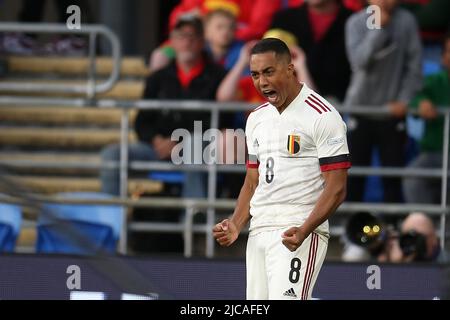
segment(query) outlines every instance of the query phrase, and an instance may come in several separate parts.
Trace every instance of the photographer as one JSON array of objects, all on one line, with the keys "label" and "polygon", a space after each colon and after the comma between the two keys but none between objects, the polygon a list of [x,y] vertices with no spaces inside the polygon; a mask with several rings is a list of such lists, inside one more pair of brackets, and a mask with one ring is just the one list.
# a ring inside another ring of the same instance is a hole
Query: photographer
[{"label": "photographer", "polygon": [[401,251],[398,244],[398,233],[395,229],[393,224],[388,223],[374,214],[367,212],[360,212],[351,216],[347,223],[345,235],[343,239],[344,243],[344,248],[342,256],[342,260],[346,262],[360,262],[364,261],[385,262],[397,261],[401,259]]},{"label": "photographer", "polygon": [[349,221],[346,230],[346,243],[342,257],[343,261],[370,261],[398,263],[419,262],[441,262],[445,261],[443,252],[441,252],[438,239],[434,225],[431,219],[423,213],[415,212],[407,216],[401,225],[400,232],[394,229],[394,226],[385,224],[382,220],[369,213],[359,213],[353,216]]},{"label": "photographer", "polygon": [[444,262],[444,255],[440,248],[438,239],[433,221],[428,216],[423,213],[415,212],[407,216],[403,222],[401,228],[401,234],[399,240],[399,246],[401,249],[402,255],[400,260],[395,262],[408,262],[419,261],[440,262]]}]

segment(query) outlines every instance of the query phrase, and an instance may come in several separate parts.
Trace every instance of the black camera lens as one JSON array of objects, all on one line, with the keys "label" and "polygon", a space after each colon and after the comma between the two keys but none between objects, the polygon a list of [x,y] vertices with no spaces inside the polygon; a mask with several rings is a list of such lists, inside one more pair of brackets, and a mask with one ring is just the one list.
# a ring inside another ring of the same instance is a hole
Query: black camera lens
[{"label": "black camera lens", "polygon": [[351,217],[348,222],[346,230],[347,236],[350,241],[360,246],[369,247],[376,243],[380,239],[383,229],[382,231],[381,221],[371,214],[366,212],[360,212]]},{"label": "black camera lens", "polygon": [[414,230],[403,233],[400,237],[400,247],[404,255],[407,256],[415,255],[414,260],[417,261],[422,261],[426,259],[426,240],[425,236],[421,234]]}]

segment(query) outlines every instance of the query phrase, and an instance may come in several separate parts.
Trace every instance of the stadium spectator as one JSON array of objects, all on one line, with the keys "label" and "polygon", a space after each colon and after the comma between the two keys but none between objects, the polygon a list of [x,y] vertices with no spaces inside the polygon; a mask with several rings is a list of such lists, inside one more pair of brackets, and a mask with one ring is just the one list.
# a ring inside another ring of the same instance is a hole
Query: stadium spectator
[{"label": "stadium spectator", "polygon": [[[176,52],[176,59],[168,66],[150,75],[147,80],[143,99],[214,100],[217,88],[226,73],[223,69],[207,59],[204,53],[203,25],[200,19],[193,17],[180,20],[171,33],[171,41]],[[180,128],[187,129],[192,132],[195,120],[202,121],[203,128],[209,127],[210,113],[206,112],[184,113],[180,111],[154,110],[143,110],[138,113],[135,123],[135,130],[139,139],[138,143],[130,145],[129,154],[130,161],[137,160],[145,161],[162,160],[170,160],[172,148],[178,143],[171,140],[171,135],[174,130]],[[203,174],[199,173],[186,173],[185,185],[183,189],[183,197],[203,197],[205,193]],[[103,169],[101,173],[102,186],[103,192],[119,195],[119,171],[115,169]],[[111,145],[102,151],[102,161],[118,161],[120,153],[119,145]]]},{"label": "stadium spectator", "polygon": [[[442,61],[443,71],[426,77],[424,86],[409,106],[413,109],[418,109],[420,117],[424,119],[425,123],[425,128],[424,133],[420,142],[420,153],[416,159],[408,166],[411,168],[442,168],[443,132],[444,121],[443,117],[437,114],[437,107],[450,108],[450,33],[445,37]],[[433,180],[420,177],[408,177],[403,179],[403,186],[405,201],[409,203],[440,203],[441,197],[441,181],[434,179]]]},{"label": "stadium spectator", "polygon": [[381,218],[378,214],[362,211],[354,214],[349,217],[346,223],[345,232],[341,239],[344,246],[342,256],[342,260],[346,262],[373,261],[385,262],[393,259],[390,255],[400,255],[399,251],[390,249],[399,247],[393,247],[394,241],[398,241],[398,233],[395,227],[398,222],[388,222],[387,219]]},{"label": "stadium spectator", "polygon": [[408,262],[419,261],[444,262],[446,258],[445,256],[445,252],[441,250],[436,232],[436,229],[431,218],[425,214],[420,212],[413,212],[404,219],[401,228],[401,233],[399,243],[401,250],[401,254],[400,261],[392,261],[395,262]]},{"label": "stadium spectator", "polygon": [[[379,149],[381,164],[385,166],[401,167],[405,165],[404,156],[406,141],[406,131],[405,116],[407,109],[407,105],[421,87],[421,45],[415,19],[410,13],[403,9],[397,7],[398,0],[373,0],[369,3],[380,6],[381,12],[381,29],[369,29],[367,25],[367,13],[363,11],[353,14],[349,19],[346,25],[346,46],[353,73],[351,83],[346,94],[345,105],[350,106],[379,106],[388,105],[391,115],[364,115],[352,116],[348,119],[349,137],[349,144],[352,154],[352,160],[355,166],[369,166],[373,147],[377,145]],[[384,202],[402,202],[401,178],[383,178]],[[348,200],[355,201],[363,201],[365,179],[361,177],[351,177],[349,181]]]},{"label": "stadium spectator", "polygon": [[[236,19],[234,15],[231,11],[223,9],[211,10],[205,15],[204,19],[206,47],[207,52],[211,55],[213,61],[221,65],[228,71],[236,62],[239,55],[239,52],[243,45],[242,41],[237,41],[234,36],[236,29]],[[170,41],[166,41],[162,46],[154,50],[150,58],[150,62],[149,67],[151,71],[156,71],[169,64],[171,60],[176,56],[174,52]]]},{"label": "stadium spectator", "polygon": [[311,0],[296,8],[291,8],[278,12],[274,17],[271,27],[271,29],[282,29],[294,34],[301,49],[305,52],[306,58],[306,65],[310,73],[317,90],[321,95],[343,101],[350,78],[350,68],[345,49],[345,43],[344,34],[346,20],[351,15],[351,11],[345,8],[340,1],[334,0]]},{"label": "stadium spectator", "polygon": [[247,42],[242,48],[238,60],[228,73],[220,85],[217,92],[217,100],[222,102],[237,101],[243,101],[251,103],[256,103],[265,101],[265,98],[260,95],[255,88],[252,80],[250,76],[245,74],[248,72],[250,56],[250,52],[256,41]]},{"label": "stadium spectator", "polygon": [[[47,43],[41,49],[36,40],[34,34],[12,33],[6,33],[3,38],[2,49],[4,52],[12,54],[29,55],[40,53],[48,54],[79,55],[84,55],[87,51],[87,43],[83,38],[76,36],[61,36]],[[46,1],[44,0],[24,0],[18,18],[19,22],[28,23],[36,23],[42,21],[43,17],[43,11]],[[86,0],[59,0],[54,2],[56,5],[58,17],[58,22],[65,24],[69,16],[66,11],[69,6],[76,5],[83,10],[83,16],[90,16],[86,19],[91,21],[90,12],[90,8]]]},{"label": "stadium spectator", "polygon": [[[425,43],[439,41],[443,38],[450,22],[450,2],[447,0],[400,0],[399,5],[403,8],[411,12],[416,18],[422,39]],[[364,9],[368,1],[364,0],[343,0],[343,5],[353,11],[358,11]]]},{"label": "stadium spectator", "polygon": [[219,9],[208,12],[204,18],[205,32],[206,48],[213,61],[223,66],[226,70],[230,70],[234,65],[239,57],[239,53],[244,43],[235,40],[236,20],[234,15],[230,11]]},{"label": "stadium spectator", "polygon": [[[238,24],[236,32],[236,37],[238,40],[245,41],[260,39],[269,26],[274,13],[282,7],[282,0],[184,0],[171,12],[169,25],[173,26],[178,18],[182,15],[187,13],[202,14],[212,10],[221,9],[229,10],[237,16]],[[296,5],[295,1],[294,4],[287,5]]]},{"label": "stadium spectator", "polygon": [[[249,64],[250,50],[257,41],[250,41],[243,46],[240,51],[238,60],[227,74],[219,86],[216,96],[217,101],[221,102],[238,101],[244,101],[252,103],[258,103],[266,100],[255,90],[251,77],[246,75],[249,71]],[[222,181],[219,193],[221,197],[228,198],[237,198],[242,184],[242,174],[236,174],[226,173],[218,178]],[[235,127],[243,129],[245,125],[246,112],[235,113]],[[223,154],[234,154],[233,158],[237,160],[237,153],[232,145],[223,144]]]},{"label": "stadium spectator", "polygon": [[441,71],[440,59],[442,51],[442,46],[441,44],[450,25],[450,1],[446,0],[401,0],[401,6],[411,12],[416,18],[419,28],[423,46],[423,71],[424,75],[427,75]]},{"label": "stadium spectator", "polygon": [[366,0],[343,0],[343,4],[349,9],[355,12],[359,11],[363,9],[367,2]]},{"label": "stadium spectator", "polygon": [[426,42],[430,41],[433,42],[439,42],[444,37],[450,22],[450,2],[447,0],[402,0],[401,3],[402,7],[413,13],[417,20],[422,39]]},{"label": "stadium spectator", "polygon": [[[342,259],[347,262],[368,261],[375,261],[385,263],[404,263],[420,261],[437,262],[444,262],[446,258],[445,252],[440,249],[439,240],[436,233],[436,229],[431,218],[424,213],[414,212],[405,217],[398,230],[395,225],[388,224],[372,215],[362,214],[352,217],[347,226],[347,235],[344,241],[345,246],[343,252]],[[366,233],[365,243],[356,229],[362,229],[362,226],[372,228],[376,226],[380,227],[380,233],[373,235]],[[366,222],[357,221],[357,219],[362,219]]]},{"label": "stadium spectator", "polygon": [[[367,0],[341,0],[344,6],[352,11],[358,11],[362,9],[366,4]],[[301,5],[305,2],[307,2],[307,0],[288,0],[288,7],[297,7]]]},{"label": "stadium spectator", "polygon": [[[235,14],[227,9],[218,9],[207,13],[205,17],[202,16],[198,10],[193,10],[184,14],[180,18],[189,16],[202,18],[203,17],[205,29],[205,42],[207,51],[213,57],[213,61],[223,65],[230,65],[235,62],[237,55],[236,53],[242,44],[239,42],[234,41],[234,34],[236,26]],[[169,38],[151,53],[149,63],[149,71],[154,72],[168,65],[175,57],[175,52]],[[233,38],[230,39],[229,35],[233,29]],[[210,44],[210,39],[213,43]],[[212,33],[213,28],[215,32]]]},{"label": "stadium spectator", "polygon": [[377,257],[379,262],[405,263],[416,262],[444,262],[446,258],[444,251],[440,250],[439,240],[436,233],[436,229],[430,217],[423,213],[419,212],[413,212],[407,216],[401,224],[400,233],[397,237],[391,237],[384,251]]},{"label": "stadium spectator", "polygon": [[[411,12],[415,17],[418,25],[423,46],[423,71],[425,75],[436,72],[440,70],[440,66],[439,62],[440,58],[440,44],[450,24],[450,1],[446,0],[400,0],[399,5],[403,8]],[[353,11],[358,11],[363,9],[367,5],[366,0],[343,0],[343,5]]]},{"label": "stadium spectator", "polygon": [[[223,10],[231,13],[237,20],[235,36],[236,40],[244,42],[256,39],[260,39],[269,26],[274,13],[282,7],[283,0],[183,0],[180,4],[173,9],[169,19],[169,30],[171,30],[179,17],[186,15],[203,16],[207,15],[210,11]],[[174,53],[169,41],[167,41],[152,52],[150,59],[149,67],[151,71],[157,70],[168,64],[170,60],[174,57]],[[297,1],[290,0],[287,5],[296,5]]]}]

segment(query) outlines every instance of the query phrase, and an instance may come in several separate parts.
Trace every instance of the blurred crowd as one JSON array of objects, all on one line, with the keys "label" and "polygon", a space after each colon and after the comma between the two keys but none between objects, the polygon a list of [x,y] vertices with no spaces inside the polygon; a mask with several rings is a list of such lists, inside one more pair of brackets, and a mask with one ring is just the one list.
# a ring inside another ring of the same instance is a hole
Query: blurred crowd
[{"label": "blurred crowd", "polygon": [[[266,101],[254,88],[249,69],[249,52],[256,40],[269,37],[280,38],[288,44],[299,81],[303,82],[331,101],[349,108],[368,106],[386,108],[387,113],[359,113],[346,116],[350,149],[353,166],[371,166],[375,161],[386,167],[442,168],[443,118],[437,108],[450,108],[450,1],[445,0],[183,0],[171,10],[168,27],[168,38],[155,49],[148,58],[149,74],[142,99],[241,101],[257,104]],[[172,131],[181,127],[193,132],[193,120],[203,121],[203,128],[209,126],[209,112],[191,114],[179,111],[149,110],[139,112],[134,127],[140,141],[130,146],[129,160],[145,160],[168,161],[176,143],[170,139]],[[381,179],[381,202],[437,204],[441,202],[441,182],[437,179],[388,177]],[[1,50],[24,55],[34,51],[34,37],[22,34],[6,34],[1,40]],[[206,178],[203,173],[190,172],[185,175],[181,195],[187,197],[206,197]],[[370,200],[371,189],[365,177],[350,177],[348,188],[348,200],[360,202]],[[77,38],[61,38],[45,47],[48,52],[62,53],[66,50],[84,50],[86,45]],[[103,192],[119,195],[119,169],[102,169],[101,176]],[[42,13],[42,0],[25,1],[19,21],[28,22],[37,21]],[[220,176],[222,197],[237,197],[241,184],[241,177]],[[247,113],[221,115],[220,128],[244,128]],[[398,261],[407,259],[400,249],[399,237],[393,237],[390,253],[378,253],[380,261]],[[432,225],[423,214],[412,214],[402,224],[402,233],[407,233],[410,225],[428,226],[424,233],[431,234]],[[102,150],[102,160],[119,160],[119,146],[113,145]],[[419,121],[424,125],[420,136],[411,137],[409,121]],[[434,256],[437,240],[430,235],[426,240],[426,256]],[[379,11],[366,11],[368,5],[376,5]],[[417,113],[413,118],[407,113],[415,109]],[[56,1],[64,8],[65,1]]]},{"label": "blurred crowd", "polygon": [[[265,101],[254,88],[249,71],[249,51],[256,40],[268,37],[280,38],[287,43],[291,51],[298,79],[332,101],[347,107],[385,107],[389,112],[382,114],[351,114],[346,117],[353,166],[370,166],[376,161],[386,167],[442,168],[443,118],[436,110],[450,107],[450,43],[449,24],[450,2],[437,0],[422,1],[380,0],[359,1],[319,0],[297,1],[231,0],[227,1],[193,0],[181,2],[172,12],[169,25],[170,37],[149,56],[149,67],[152,74],[148,79],[144,98],[207,99],[224,102],[241,101],[258,104]],[[407,217],[400,227],[401,234],[410,236],[408,252],[407,238],[393,232],[374,252],[362,246],[358,248],[379,261],[400,262],[437,259],[439,247],[432,221],[426,215],[417,213]],[[437,179],[387,177],[381,179],[382,194],[379,201],[393,203],[423,203],[436,204],[441,202],[441,182]],[[348,200],[357,202],[370,201],[371,186],[365,177],[350,177],[348,188]],[[191,196],[205,196],[205,179],[197,172],[186,180]],[[167,119],[164,113],[163,118],[155,116],[139,117],[135,128],[155,127],[155,120],[179,125],[175,118]],[[169,139],[170,131],[162,130],[140,140],[158,151],[160,139]],[[239,114],[221,123],[221,128],[244,128],[246,114]],[[412,139],[408,120],[419,120],[425,126],[419,139]],[[237,197],[241,183],[227,180],[227,175],[221,186],[229,187],[226,196]],[[371,16],[365,8],[369,5],[376,5],[379,10],[375,28],[367,22]],[[347,243],[343,259],[362,259],[365,255],[352,254],[352,244]],[[211,74],[212,65],[224,71]],[[413,109],[419,113],[413,117],[407,114]],[[166,155],[170,155],[168,143]]]},{"label": "blurred crowd", "polygon": [[[394,167],[429,168],[442,166],[443,118],[437,113],[437,107],[448,107],[450,103],[449,81],[450,59],[449,20],[450,2],[440,0],[344,0],[273,1],[261,0],[183,0],[173,9],[169,21],[169,38],[151,53],[149,60],[150,75],[143,98],[207,99],[221,101],[243,101],[257,104],[266,100],[254,89],[249,72],[249,52],[255,40],[267,37],[278,37],[290,46],[298,78],[330,100],[350,108],[360,106],[387,107],[389,114],[359,114],[346,117],[353,166],[371,166],[376,154],[381,166]],[[440,181],[435,179],[389,177],[381,180],[383,193],[380,202],[440,203]],[[349,180],[348,201],[367,201],[366,178],[354,177]],[[425,127],[419,140],[411,138],[408,123],[408,110],[418,110],[418,115],[411,120],[420,119]],[[239,114],[220,123],[222,128],[244,128],[246,114]],[[194,84],[207,78],[210,64],[223,70],[207,80],[207,91],[196,92]],[[368,21],[371,16],[365,8],[369,5],[375,5],[380,9],[378,27],[370,27]],[[143,138],[143,142],[154,146],[153,137],[158,134],[168,138],[168,132],[154,132],[153,136]],[[136,128],[148,127],[142,117],[138,117]],[[167,80],[170,93],[162,87],[161,77]],[[202,32],[197,24],[202,24]]]}]

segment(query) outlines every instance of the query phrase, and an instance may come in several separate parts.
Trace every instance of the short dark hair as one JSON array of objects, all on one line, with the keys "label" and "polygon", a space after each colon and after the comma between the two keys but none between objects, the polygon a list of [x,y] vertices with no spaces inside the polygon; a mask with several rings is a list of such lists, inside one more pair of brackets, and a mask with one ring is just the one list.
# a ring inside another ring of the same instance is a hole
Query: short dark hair
[{"label": "short dark hair", "polygon": [[277,38],[266,38],[257,42],[251,51],[251,55],[264,53],[269,52],[275,52],[276,55],[282,55],[287,57],[290,63],[291,59],[291,54],[289,49],[285,42]]},{"label": "short dark hair", "polygon": [[194,15],[190,14],[186,14],[181,16],[180,16],[175,25],[173,29],[174,30],[178,30],[187,25],[192,26],[195,31],[195,33],[199,36],[203,37],[204,30],[203,28],[203,24],[202,20],[198,17]]}]

